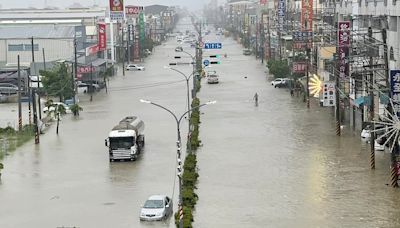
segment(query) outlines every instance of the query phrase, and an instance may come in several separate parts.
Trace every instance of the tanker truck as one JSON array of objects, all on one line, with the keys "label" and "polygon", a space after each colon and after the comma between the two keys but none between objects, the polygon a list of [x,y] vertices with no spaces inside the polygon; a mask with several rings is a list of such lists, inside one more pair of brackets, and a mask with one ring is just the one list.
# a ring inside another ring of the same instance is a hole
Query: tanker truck
[{"label": "tanker truck", "polygon": [[111,130],[107,139],[105,139],[105,146],[107,146],[109,150],[109,158],[110,162],[117,160],[136,160],[144,146],[145,142],[144,131],[144,124],[142,120],[135,116],[128,116],[123,119],[115,126]]}]

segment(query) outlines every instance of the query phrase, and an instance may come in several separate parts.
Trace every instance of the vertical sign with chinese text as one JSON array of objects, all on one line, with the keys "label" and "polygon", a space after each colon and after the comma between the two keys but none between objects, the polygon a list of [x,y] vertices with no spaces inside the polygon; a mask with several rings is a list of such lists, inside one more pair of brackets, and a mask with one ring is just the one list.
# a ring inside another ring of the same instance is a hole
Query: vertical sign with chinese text
[{"label": "vertical sign with chinese text", "polygon": [[[145,49],[144,48],[145,38],[145,29],[144,14],[142,11],[139,15],[139,37],[140,45],[139,43],[140,49],[141,50]],[[140,54],[141,56],[141,53]]]},{"label": "vertical sign with chinese text", "polygon": [[98,47],[99,51],[104,51],[106,48],[106,24],[104,23],[99,23],[98,26]]},{"label": "vertical sign with chinese text", "polygon": [[313,13],[313,0],[302,0],[301,19],[302,30],[305,31],[312,31]]},{"label": "vertical sign with chinese text", "polygon": [[342,78],[348,77],[349,73],[349,61],[348,57],[349,57],[350,36],[350,21],[341,21],[343,22],[338,22],[338,50],[337,48],[338,59],[339,63],[338,64],[339,77]]},{"label": "vertical sign with chinese text", "polygon": [[124,7],[123,0],[109,0],[110,12],[110,16],[111,20],[115,20],[119,21],[124,19]]},{"label": "vertical sign with chinese text", "polygon": [[278,16],[278,29],[283,32],[284,20],[286,16],[286,0],[279,0],[278,3],[277,18]]},{"label": "vertical sign with chinese text", "polygon": [[390,83],[392,96],[393,104],[393,112],[395,112],[399,118],[400,116],[400,70],[390,70]]}]

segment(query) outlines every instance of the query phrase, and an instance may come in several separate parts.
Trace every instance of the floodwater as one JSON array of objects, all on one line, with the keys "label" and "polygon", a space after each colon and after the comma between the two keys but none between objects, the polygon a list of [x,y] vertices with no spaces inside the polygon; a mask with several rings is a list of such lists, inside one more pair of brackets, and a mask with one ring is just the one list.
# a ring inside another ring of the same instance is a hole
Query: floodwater
[{"label": "floodwater", "polygon": [[[203,228],[218,227],[400,227],[399,214],[399,192],[387,186],[389,175],[389,154],[377,152],[377,170],[369,170],[369,147],[360,141],[358,134],[347,130],[342,137],[335,136],[332,111],[314,105],[308,110],[300,98],[292,98],[285,89],[274,89],[268,81],[262,64],[252,56],[243,56],[241,46],[231,39],[218,36],[214,32],[203,41],[220,41],[224,44],[222,50],[204,51],[204,55],[228,53],[228,58],[220,58],[221,64],[211,66],[220,74],[220,84],[209,85],[203,80],[199,95],[202,102],[217,100],[216,104],[202,107],[200,134],[203,146],[198,152],[198,165],[200,175],[197,192],[199,199],[196,209],[194,226]],[[103,91],[95,95],[92,103],[87,96],[80,97],[84,110],[78,119],[65,115],[60,126],[60,134],[56,136],[54,125],[41,138],[41,144],[36,146],[31,141],[3,160],[5,167],[0,185],[0,227],[10,228],[31,227],[175,227],[173,218],[163,222],[139,222],[139,209],[149,195],[156,194],[173,195],[175,210],[177,203],[177,186],[175,177],[176,159],[176,123],[169,113],[153,105],[140,103],[138,99],[147,99],[167,107],[178,115],[186,111],[186,83],[180,75],[163,67],[174,61],[176,42],[173,38],[166,43],[156,48],[153,54],[143,64],[147,70],[143,72],[127,72],[123,77],[121,70],[110,82],[108,95]],[[107,148],[103,145],[109,131],[119,120],[128,115],[136,115],[145,121],[146,148],[138,161],[109,163]],[[183,140],[187,132],[187,122],[183,121],[181,128]],[[184,73],[191,74],[191,66],[178,66]],[[260,104],[255,108],[253,97],[257,91]],[[185,31],[188,20],[183,20],[180,30]],[[183,47],[194,53],[188,45]],[[2,113],[6,106],[0,106]]]}]

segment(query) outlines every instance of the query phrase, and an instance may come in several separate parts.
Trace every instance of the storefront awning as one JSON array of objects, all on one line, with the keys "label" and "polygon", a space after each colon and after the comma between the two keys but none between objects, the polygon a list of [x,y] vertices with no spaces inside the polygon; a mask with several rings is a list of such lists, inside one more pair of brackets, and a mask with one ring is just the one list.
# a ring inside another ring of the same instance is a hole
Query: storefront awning
[{"label": "storefront awning", "polygon": [[98,59],[94,60],[91,64],[96,67],[101,65],[106,64],[106,60],[102,59]]}]

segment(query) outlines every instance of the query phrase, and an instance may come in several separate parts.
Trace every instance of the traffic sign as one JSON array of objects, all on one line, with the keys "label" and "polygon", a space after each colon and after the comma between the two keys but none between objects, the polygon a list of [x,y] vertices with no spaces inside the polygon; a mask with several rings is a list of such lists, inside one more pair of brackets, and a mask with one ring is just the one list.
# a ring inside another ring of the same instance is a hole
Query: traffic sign
[{"label": "traffic sign", "polygon": [[204,66],[208,66],[210,64],[209,60],[204,60],[203,62]]},{"label": "traffic sign", "polygon": [[204,45],[204,49],[221,49],[222,47],[222,43],[205,43]]}]

